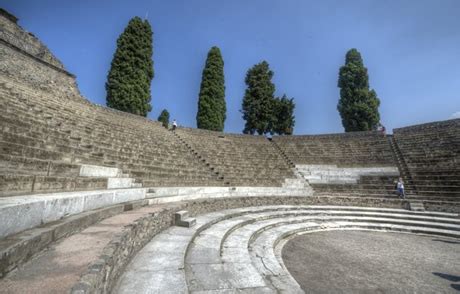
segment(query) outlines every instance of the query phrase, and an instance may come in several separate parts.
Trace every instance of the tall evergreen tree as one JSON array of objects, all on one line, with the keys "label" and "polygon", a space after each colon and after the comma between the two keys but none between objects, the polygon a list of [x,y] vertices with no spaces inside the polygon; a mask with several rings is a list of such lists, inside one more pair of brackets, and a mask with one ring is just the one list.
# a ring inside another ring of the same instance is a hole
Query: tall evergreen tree
[{"label": "tall evergreen tree", "polygon": [[138,17],[134,17],[129,22],[123,33],[119,37],[117,41],[117,48],[112,61],[106,84],[107,98],[107,106],[123,111],[145,116],[150,112],[152,108],[150,104],[151,97],[150,88],[151,81],[154,75],[152,56],[153,52],[152,37],[153,33],[149,22]]},{"label": "tall evergreen tree", "polygon": [[367,69],[364,65],[360,54],[356,49],[352,49],[347,52],[346,57],[345,65],[340,68],[338,83],[338,87],[340,87],[340,99],[337,108],[341,116],[343,125],[346,132],[357,131],[365,131],[374,130],[380,121],[380,117],[378,109],[380,102],[375,91],[369,89],[369,81]]},{"label": "tall evergreen tree", "polygon": [[170,115],[168,111],[165,109],[163,109],[163,110],[159,116],[158,119],[158,121],[162,123],[162,125],[166,128],[168,128],[169,124]]},{"label": "tall evergreen tree", "polygon": [[203,70],[200,90],[198,102],[198,111],[196,116],[197,128],[218,131],[223,131],[226,118],[225,86],[224,75],[224,62],[219,48],[214,46],[209,50],[205,66]]},{"label": "tall evergreen tree", "polygon": [[273,132],[282,135],[292,135],[295,123],[295,118],[294,114],[295,104],[293,98],[289,99],[286,95],[283,95],[282,98],[277,98],[274,100],[275,106],[274,105],[275,115],[275,120],[273,130]]},{"label": "tall evergreen tree", "polygon": [[265,60],[260,63],[255,65],[248,70],[245,80],[247,87],[243,100],[242,107],[243,119],[246,121],[243,133],[248,134],[253,134],[256,132],[259,134],[264,134],[272,130],[274,118],[274,98],[275,86],[271,80],[274,74],[270,69],[269,65]]}]

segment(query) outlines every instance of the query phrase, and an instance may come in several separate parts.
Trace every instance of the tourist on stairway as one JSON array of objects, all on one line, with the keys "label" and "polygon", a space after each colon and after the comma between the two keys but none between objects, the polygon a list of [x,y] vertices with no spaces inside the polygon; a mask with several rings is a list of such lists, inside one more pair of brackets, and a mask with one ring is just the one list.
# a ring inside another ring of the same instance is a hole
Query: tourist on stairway
[{"label": "tourist on stairway", "polygon": [[405,197],[404,183],[402,178],[400,177],[398,180],[397,185],[396,183],[397,191],[397,192],[400,198],[404,199]]}]

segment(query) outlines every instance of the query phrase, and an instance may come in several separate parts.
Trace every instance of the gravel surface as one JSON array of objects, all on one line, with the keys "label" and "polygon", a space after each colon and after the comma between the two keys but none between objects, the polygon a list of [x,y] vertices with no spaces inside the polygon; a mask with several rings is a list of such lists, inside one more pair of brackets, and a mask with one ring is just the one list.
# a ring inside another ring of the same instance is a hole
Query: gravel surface
[{"label": "gravel surface", "polygon": [[364,231],[330,231],[303,235],[290,240],[283,249],[283,259],[289,271],[306,293],[460,293],[460,240],[436,237],[423,236],[411,234]]}]

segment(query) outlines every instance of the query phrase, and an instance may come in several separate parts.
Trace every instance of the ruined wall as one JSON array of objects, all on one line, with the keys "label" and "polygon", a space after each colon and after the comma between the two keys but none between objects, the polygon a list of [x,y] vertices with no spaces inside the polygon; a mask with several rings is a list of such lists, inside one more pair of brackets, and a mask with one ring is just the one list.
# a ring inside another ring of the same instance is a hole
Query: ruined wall
[{"label": "ruined wall", "polygon": [[27,32],[18,25],[15,17],[4,10],[0,8],[0,76],[12,81],[27,85],[34,89],[40,89],[54,95],[64,98],[81,101],[85,100],[80,94],[76,83],[75,76],[65,70],[62,64],[49,50],[43,43],[30,33]]}]

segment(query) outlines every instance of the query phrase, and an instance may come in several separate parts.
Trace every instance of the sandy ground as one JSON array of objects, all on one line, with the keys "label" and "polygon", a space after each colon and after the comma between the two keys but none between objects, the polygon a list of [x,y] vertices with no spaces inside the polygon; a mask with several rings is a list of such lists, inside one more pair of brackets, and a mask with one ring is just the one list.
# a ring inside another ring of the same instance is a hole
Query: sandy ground
[{"label": "sandy ground", "polygon": [[289,271],[306,293],[460,293],[460,240],[416,235],[410,234],[362,231],[332,231],[309,234],[297,237],[288,242],[283,250],[283,259]]}]

